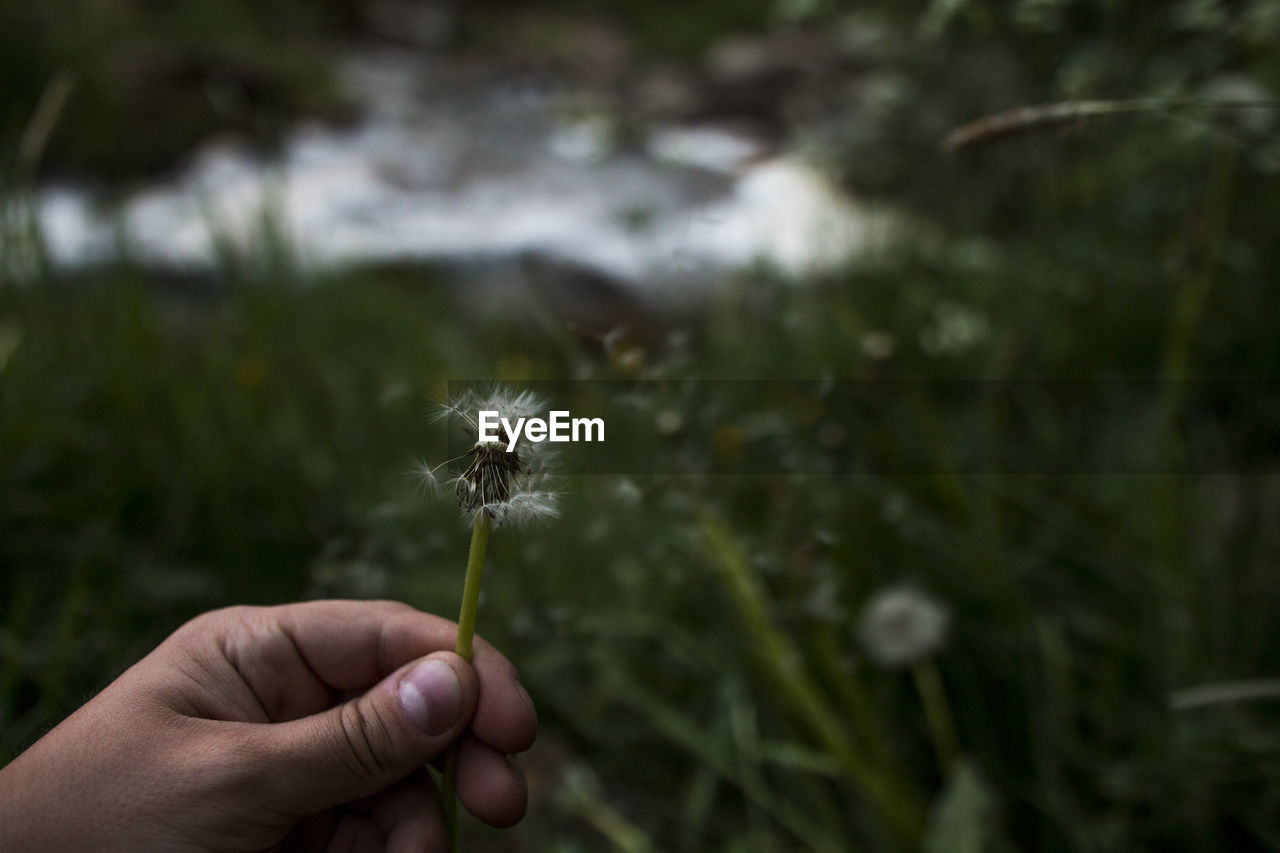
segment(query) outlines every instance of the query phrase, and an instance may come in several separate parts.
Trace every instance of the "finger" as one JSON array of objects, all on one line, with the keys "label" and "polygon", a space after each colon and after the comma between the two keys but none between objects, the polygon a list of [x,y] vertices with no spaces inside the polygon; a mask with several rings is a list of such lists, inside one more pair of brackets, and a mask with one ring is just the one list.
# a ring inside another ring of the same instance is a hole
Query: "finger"
[{"label": "finger", "polygon": [[469,736],[461,741],[458,754],[456,784],[459,799],[468,810],[479,819],[494,826],[505,827],[515,824],[524,816],[527,807],[528,793],[525,777],[514,759]]},{"label": "finger", "polygon": [[317,850],[324,850],[333,835],[341,816],[337,811],[329,811],[303,819],[283,838],[278,848],[281,853],[311,853]]},{"label": "finger", "polygon": [[519,681],[516,668],[490,644],[477,637],[473,650],[472,663],[476,670],[480,688],[480,701],[470,728],[474,736],[504,754],[523,752],[531,747],[536,739],[538,727],[536,710],[531,698]]},{"label": "finger", "polygon": [[[316,713],[329,706],[344,692],[365,690],[406,663],[436,651],[454,648],[457,624],[397,602],[324,601],[265,608],[233,608],[222,643],[228,657],[264,708],[266,719],[281,721]],[[492,646],[477,637],[472,661],[481,688],[475,727],[476,735],[506,753],[527,750],[536,735],[536,714],[527,693],[519,685],[514,666]]]},{"label": "finger", "polygon": [[421,613],[434,626],[432,642],[425,643],[422,652],[391,665],[381,662],[381,627],[392,614],[417,611],[397,602],[319,602],[279,607],[231,607],[205,614],[182,626],[156,653],[171,657],[170,668],[193,673],[194,684],[181,693],[184,712],[192,716],[252,722],[278,722],[315,714],[348,696],[365,690],[409,659],[452,646],[447,621]]},{"label": "finger", "polygon": [[382,631],[389,618],[406,612],[419,613],[406,605],[393,602],[314,602],[270,608],[233,608],[227,611],[221,646],[227,658],[257,700],[267,721],[280,722],[310,715],[332,706],[345,693],[365,690],[406,662],[437,650],[452,648],[451,623],[428,614],[418,614],[427,622],[430,635],[418,653],[396,661],[384,660]]},{"label": "finger", "polygon": [[384,845],[382,836],[378,829],[369,818],[347,811],[339,818],[325,848],[330,853],[384,853]]},{"label": "finger", "polygon": [[386,853],[419,853],[444,849],[447,842],[443,816],[434,784],[425,770],[410,777],[403,782],[370,799],[373,819],[384,837]]},{"label": "finger", "polygon": [[266,608],[262,615],[278,625],[296,646],[299,654],[316,677],[338,691],[367,688],[404,664],[436,651],[453,649],[456,637],[456,625],[448,620],[416,610],[400,602],[320,601]]},{"label": "finger", "polygon": [[255,727],[254,734],[262,747],[254,752],[263,763],[272,801],[299,815],[309,814],[376,794],[426,765],[462,732],[474,713],[478,690],[472,667],[452,652],[437,652],[400,669],[361,696],[322,713],[287,722]]},{"label": "finger", "polygon": [[[537,717],[531,698],[520,683],[515,666],[500,652],[481,637],[476,637],[473,644],[472,665],[479,683],[479,700],[471,728],[477,737],[504,752],[522,752],[531,746],[537,734]],[[401,662],[421,656],[437,648],[453,649],[457,630],[456,623],[400,605],[405,609],[388,616],[383,626],[382,642],[385,656],[389,662]],[[357,604],[353,602],[332,602],[336,604]],[[386,672],[395,668],[396,663],[387,667]]]}]

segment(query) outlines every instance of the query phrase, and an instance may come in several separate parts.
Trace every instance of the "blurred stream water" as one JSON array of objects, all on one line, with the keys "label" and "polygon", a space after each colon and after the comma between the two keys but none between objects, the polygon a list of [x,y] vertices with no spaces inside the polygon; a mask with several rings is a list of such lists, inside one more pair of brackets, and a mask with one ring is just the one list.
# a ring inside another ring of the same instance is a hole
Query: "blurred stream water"
[{"label": "blurred stream water", "polygon": [[176,174],[104,200],[101,192],[85,186],[47,185],[38,193],[37,212],[50,261],[57,268],[73,269],[125,258],[178,273],[207,273],[228,253],[241,258],[281,246],[304,272],[389,261],[464,261],[539,256],[648,292],[673,291],[758,262],[794,276],[837,265],[882,237],[888,220],[855,204],[802,159],[721,127],[654,125],[623,145],[612,117],[572,110],[574,92],[543,81],[509,80],[458,88],[433,58],[414,53],[383,51],[348,56],[338,69],[339,84],[363,117],[346,128],[303,123],[286,136],[276,156],[257,155],[237,140],[209,140]]}]

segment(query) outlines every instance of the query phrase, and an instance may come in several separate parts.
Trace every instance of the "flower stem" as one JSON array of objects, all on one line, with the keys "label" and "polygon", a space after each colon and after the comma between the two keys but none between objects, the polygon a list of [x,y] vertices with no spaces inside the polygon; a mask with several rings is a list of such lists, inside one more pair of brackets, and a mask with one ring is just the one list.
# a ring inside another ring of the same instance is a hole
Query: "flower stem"
[{"label": "flower stem", "polygon": [[[491,525],[488,513],[482,508],[475,516],[467,564],[462,601],[454,652],[470,662],[471,657],[481,583],[487,546]],[[442,771],[441,796],[450,853],[456,853],[458,848],[457,827],[456,766],[458,748],[456,742],[447,750]]]},{"label": "flower stem", "polygon": [[958,752],[957,741],[954,724],[942,679],[936,665],[932,659],[926,659],[915,664],[911,671],[919,697],[921,701],[941,773],[944,779],[948,776]]},{"label": "flower stem", "polygon": [[916,793],[895,767],[881,764],[867,747],[851,736],[844,720],[805,669],[802,652],[788,635],[773,624],[768,594],[733,532],[708,509],[701,511],[704,540],[743,622],[754,651],[779,690],[780,700],[808,725],[820,744],[838,761],[855,784],[883,816],[886,823],[913,849],[917,848],[924,823],[923,811]]},{"label": "flower stem", "polygon": [[488,513],[482,510],[477,513],[473,527],[464,585],[463,598],[460,612],[455,650],[457,654],[470,661],[484,564],[491,524]]}]

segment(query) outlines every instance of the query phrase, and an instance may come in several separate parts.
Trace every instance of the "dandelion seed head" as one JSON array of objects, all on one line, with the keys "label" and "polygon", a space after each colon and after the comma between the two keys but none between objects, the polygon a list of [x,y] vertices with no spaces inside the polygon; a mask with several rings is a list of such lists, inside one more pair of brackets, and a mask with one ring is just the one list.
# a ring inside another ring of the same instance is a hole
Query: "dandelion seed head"
[{"label": "dandelion seed head", "polygon": [[516,492],[506,501],[482,506],[472,512],[484,511],[488,513],[495,524],[520,528],[544,521],[553,519],[559,516],[559,495],[555,492],[542,490]]},{"label": "dandelion seed head", "polygon": [[869,657],[879,666],[891,669],[909,666],[937,652],[944,643],[951,615],[946,607],[918,589],[908,586],[895,586],[880,591],[873,595],[864,607],[859,620],[859,635]]},{"label": "dandelion seed head", "polygon": [[465,516],[470,522],[483,512],[494,525],[521,527],[558,516],[559,495],[549,486],[555,457],[543,444],[532,443],[522,438],[508,451],[506,442],[479,442],[479,411],[495,411],[510,423],[544,413],[547,407],[541,397],[529,391],[516,392],[500,387],[485,391],[465,390],[439,407],[432,418],[437,422],[462,423],[474,443],[466,453],[431,468],[422,462],[413,473],[433,494],[451,490]]},{"label": "dandelion seed head", "polygon": [[497,443],[477,443],[466,455],[471,461],[462,474],[454,480],[456,494],[460,507],[467,512],[484,506],[506,502],[510,499],[513,484],[524,470],[518,450],[509,451]]},{"label": "dandelion seed head", "polygon": [[447,421],[455,417],[460,418],[473,434],[478,431],[478,411],[497,411],[500,416],[514,422],[519,418],[527,418],[546,411],[545,401],[538,395],[528,390],[516,392],[500,387],[495,387],[484,391],[466,389],[438,407],[433,417],[433,421]]},{"label": "dandelion seed head", "polygon": [[434,496],[439,494],[442,489],[442,483],[439,474],[440,466],[433,466],[425,459],[419,458],[407,473],[417,484],[424,493]]}]

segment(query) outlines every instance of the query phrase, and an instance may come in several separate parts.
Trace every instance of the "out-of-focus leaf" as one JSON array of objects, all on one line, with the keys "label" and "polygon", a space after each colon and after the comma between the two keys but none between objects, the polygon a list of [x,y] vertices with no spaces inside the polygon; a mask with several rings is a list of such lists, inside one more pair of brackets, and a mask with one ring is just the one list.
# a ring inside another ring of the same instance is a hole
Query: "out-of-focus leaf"
[{"label": "out-of-focus leaf", "polygon": [[962,759],[955,764],[947,784],[934,802],[923,846],[927,853],[990,853],[1004,849],[994,825],[996,798],[977,768],[969,761]]}]

